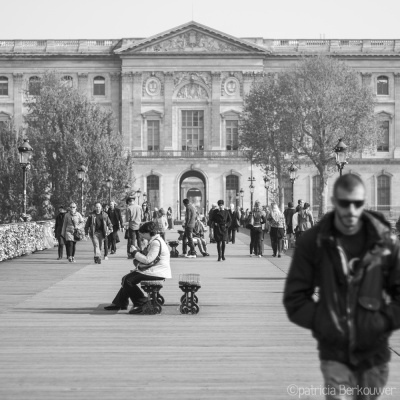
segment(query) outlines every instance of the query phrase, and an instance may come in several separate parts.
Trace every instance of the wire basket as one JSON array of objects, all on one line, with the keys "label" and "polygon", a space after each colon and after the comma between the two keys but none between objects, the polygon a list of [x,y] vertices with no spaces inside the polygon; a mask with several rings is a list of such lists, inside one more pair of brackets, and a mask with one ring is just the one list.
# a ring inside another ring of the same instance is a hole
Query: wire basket
[{"label": "wire basket", "polygon": [[179,277],[179,284],[193,285],[200,286],[200,274],[180,274]]}]

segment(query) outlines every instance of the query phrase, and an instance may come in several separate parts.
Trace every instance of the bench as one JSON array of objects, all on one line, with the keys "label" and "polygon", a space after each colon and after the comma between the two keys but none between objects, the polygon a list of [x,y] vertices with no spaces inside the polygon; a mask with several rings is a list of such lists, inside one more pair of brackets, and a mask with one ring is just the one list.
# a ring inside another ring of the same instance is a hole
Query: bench
[{"label": "bench", "polygon": [[201,288],[200,281],[200,274],[179,274],[179,285],[180,289],[185,293],[181,298],[181,302],[180,309],[181,314],[196,314],[200,311],[198,304],[198,298],[195,293]]},{"label": "bench", "polygon": [[141,281],[141,287],[147,294],[149,299],[143,306],[143,314],[153,315],[156,314],[160,314],[165,301],[163,297],[160,293],[161,288],[163,287],[163,282],[166,280],[145,281]]}]

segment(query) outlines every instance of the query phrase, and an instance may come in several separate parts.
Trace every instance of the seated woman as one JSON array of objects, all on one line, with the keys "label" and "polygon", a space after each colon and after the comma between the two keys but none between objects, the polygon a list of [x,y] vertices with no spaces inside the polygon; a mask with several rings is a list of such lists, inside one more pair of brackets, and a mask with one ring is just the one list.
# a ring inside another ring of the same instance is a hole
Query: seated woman
[{"label": "seated woman", "polygon": [[139,228],[139,232],[142,237],[148,241],[148,247],[141,253],[135,248],[132,252],[134,263],[137,269],[122,278],[122,286],[112,302],[112,305],[104,307],[105,310],[111,311],[126,310],[131,299],[133,306],[128,314],[138,314],[142,312],[142,307],[148,300],[138,285],[141,281],[162,280],[171,278],[170,260],[170,255],[169,250],[166,244],[157,233],[158,228],[157,224],[151,221],[145,223]]},{"label": "seated woman", "polygon": [[196,219],[195,226],[193,230],[193,240],[195,244],[197,244],[199,250],[204,257],[209,256],[208,252],[207,251],[207,245],[205,239],[204,241],[204,236],[205,228],[202,222],[201,222],[199,214],[197,212],[196,216]]}]

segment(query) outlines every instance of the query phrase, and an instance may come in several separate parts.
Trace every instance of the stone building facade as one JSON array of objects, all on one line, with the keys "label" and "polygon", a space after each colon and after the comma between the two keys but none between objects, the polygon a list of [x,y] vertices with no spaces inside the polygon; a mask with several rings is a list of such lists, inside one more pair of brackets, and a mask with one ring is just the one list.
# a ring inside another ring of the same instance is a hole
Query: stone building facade
[{"label": "stone building facade", "polygon": [[[14,116],[17,126],[23,125],[24,103],[22,88],[34,89],[34,85],[44,70],[56,70],[62,78],[85,93],[94,101],[113,110],[123,135],[126,149],[132,151],[135,161],[133,174],[135,191],[139,189],[154,206],[172,207],[175,215],[182,212],[182,198],[189,197],[202,212],[219,199],[242,205],[245,209],[250,207],[250,177],[254,179],[254,200],[259,199],[264,205],[274,197],[274,181],[265,190],[262,171],[246,162],[238,148],[238,125],[244,97],[258,74],[279,72],[292,65],[303,54],[322,52],[333,54],[360,72],[363,83],[373,88],[376,94],[376,112],[387,132],[374,155],[351,160],[344,170],[360,174],[367,184],[368,205],[395,214],[400,203],[400,177],[399,173],[400,159],[400,40],[274,40],[259,38],[236,38],[194,22],[191,22],[149,38],[134,38],[115,40],[0,40],[0,121]],[[302,165],[294,186],[294,199],[301,198],[318,207],[316,193],[319,182],[315,168]],[[291,201],[292,188],[289,178],[285,184],[286,201]]]}]

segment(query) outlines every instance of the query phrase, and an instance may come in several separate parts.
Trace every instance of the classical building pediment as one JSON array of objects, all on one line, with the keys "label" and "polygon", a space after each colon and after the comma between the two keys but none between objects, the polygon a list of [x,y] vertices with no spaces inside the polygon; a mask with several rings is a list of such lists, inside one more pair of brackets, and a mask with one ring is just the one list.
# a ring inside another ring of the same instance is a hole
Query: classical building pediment
[{"label": "classical building pediment", "polygon": [[149,38],[138,42],[132,43],[115,51],[115,53],[123,55],[134,53],[140,53],[161,54],[170,53],[175,54],[182,53],[186,54],[217,53],[237,53],[241,54],[250,53],[265,53],[269,51],[254,44],[241,39],[236,38],[192,21],[188,23]]}]

